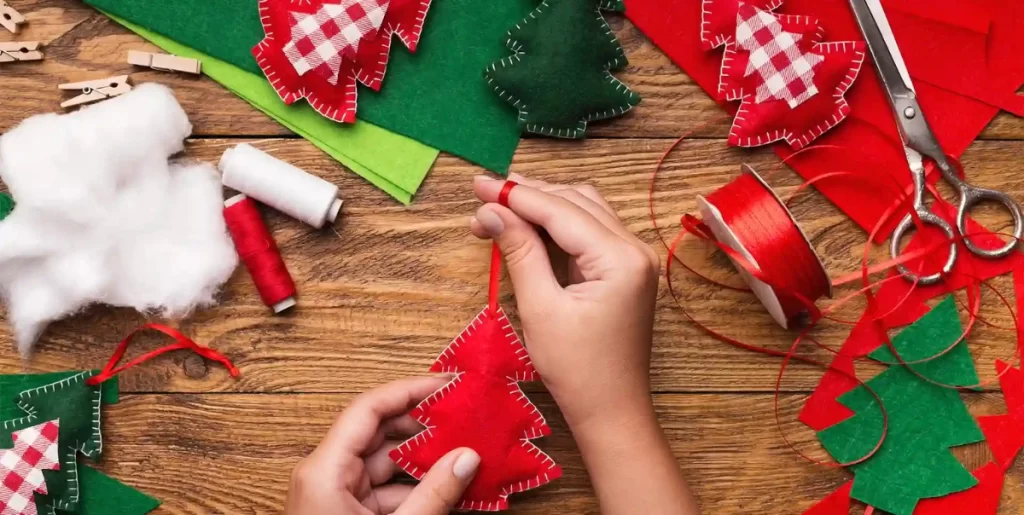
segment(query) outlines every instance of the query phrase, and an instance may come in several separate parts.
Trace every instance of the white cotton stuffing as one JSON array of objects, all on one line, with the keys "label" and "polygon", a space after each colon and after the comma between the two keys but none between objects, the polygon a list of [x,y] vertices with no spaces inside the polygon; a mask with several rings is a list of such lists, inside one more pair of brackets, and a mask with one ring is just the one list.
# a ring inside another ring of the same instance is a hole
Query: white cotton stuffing
[{"label": "white cotton stuffing", "polygon": [[26,357],[47,325],[97,302],[175,317],[187,316],[194,308],[213,304],[215,295],[237,266],[237,256],[225,226],[221,185],[216,171],[210,164],[171,164],[167,159],[183,149],[183,141],[191,132],[191,125],[168,87],[146,83],[126,94],[67,115],[46,114],[30,118],[0,138],[0,176],[16,201],[15,209],[0,225],[0,291],[5,299],[19,349]]}]

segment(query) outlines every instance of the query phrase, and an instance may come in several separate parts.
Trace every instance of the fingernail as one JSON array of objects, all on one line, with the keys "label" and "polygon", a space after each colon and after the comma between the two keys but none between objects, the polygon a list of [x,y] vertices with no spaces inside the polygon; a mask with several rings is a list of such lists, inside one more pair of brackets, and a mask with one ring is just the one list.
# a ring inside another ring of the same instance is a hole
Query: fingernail
[{"label": "fingernail", "polygon": [[484,175],[478,175],[474,177],[474,181],[477,182],[485,182],[496,181],[497,179]]},{"label": "fingernail", "polygon": [[479,466],[481,460],[479,455],[471,449],[467,449],[458,457],[453,466],[453,473],[457,478],[465,480],[471,478],[476,472]]},{"label": "fingernail", "polygon": [[500,216],[490,209],[485,208],[478,211],[476,215],[476,219],[488,234],[492,237],[498,237],[504,230],[504,223]]}]

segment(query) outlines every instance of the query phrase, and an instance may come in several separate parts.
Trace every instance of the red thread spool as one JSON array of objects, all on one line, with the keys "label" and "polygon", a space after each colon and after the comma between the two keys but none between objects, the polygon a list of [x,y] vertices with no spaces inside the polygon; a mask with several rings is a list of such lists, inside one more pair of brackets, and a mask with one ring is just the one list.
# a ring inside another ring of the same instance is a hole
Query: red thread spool
[{"label": "red thread spool", "polygon": [[776,321],[784,328],[799,327],[806,318],[808,308],[797,295],[812,302],[832,295],[832,284],[819,257],[785,205],[757,173],[745,164],[738,178],[706,197],[698,197],[698,203],[704,220],[719,242],[728,246],[743,256],[761,271],[774,287],[753,276],[740,266],[735,266],[752,290]]},{"label": "red thread spool", "polygon": [[280,253],[277,245],[262,219],[255,202],[242,193],[225,201],[224,218],[239,255],[252,277],[263,302],[277,314],[295,305],[296,288]]}]

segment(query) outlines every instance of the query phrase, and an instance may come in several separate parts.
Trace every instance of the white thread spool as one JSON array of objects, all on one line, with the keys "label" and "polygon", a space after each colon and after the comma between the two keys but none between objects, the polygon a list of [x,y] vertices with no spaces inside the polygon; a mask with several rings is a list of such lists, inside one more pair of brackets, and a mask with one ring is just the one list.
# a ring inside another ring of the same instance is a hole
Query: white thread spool
[{"label": "white thread spool", "polygon": [[240,144],[224,152],[219,164],[222,175],[222,183],[309,225],[320,229],[327,221],[334,222],[341,210],[342,200],[338,197],[339,187],[257,149],[249,144]]}]

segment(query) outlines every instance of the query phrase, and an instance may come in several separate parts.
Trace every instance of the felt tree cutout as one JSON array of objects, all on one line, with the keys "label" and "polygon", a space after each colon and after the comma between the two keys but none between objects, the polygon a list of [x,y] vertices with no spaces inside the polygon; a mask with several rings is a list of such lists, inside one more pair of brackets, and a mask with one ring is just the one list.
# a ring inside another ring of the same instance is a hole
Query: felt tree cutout
[{"label": "felt tree cutout", "polygon": [[36,500],[43,512],[58,510],[75,511],[80,499],[77,457],[79,453],[91,458],[97,458],[102,451],[102,440],[100,428],[100,414],[103,392],[102,385],[90,386],[86,380],[93,376],[93,372],[85,371],[47,385],[22,391],[17,397],[17,405],[26,415],[20,418],[4,421],[0,430],[0,447],[7,447],[8,443],[15,444],[15,434],[37,425],[42,421],[59,420],[59,446],[57,450],[58,469],[45,472],[47,491],[45,495],[37,495]]},{"label": "felt tree cutout", "polygon": [[584,138],[588,122],[622,115],[639,103],[640,97],[610,73],[624,68],[628,62],[623,50],[601,13],[601,8],[618,8],[617,2],[609,0],[543,0],[539,6],[509,31],[506,45],[514,54],[490,65],[485,72],[485,78],[499,96],[518,110],[520,126],[527,132],[566,138]]},{"label": "felt tree cutout", "polygon": [[35,493],[46,494],[47,490],[43,470],[56,470],[60,468],[58,453],[59,420],[51,420],[12,433],[13,449],[0,449],[0,515],[37,515],[38,511],[34,497]]},{"label": "felt tree cutout", "polygon": [[914,512],[915,515],[939,515],[962,514],[983,515],[996,515],[999,509],[1004,479],[1004,471],[995,463],[990,463],[972,472],[979,484],[969,489],[941,497],[921,500]]},{"label": "felt tree cutout", "polygon": [[454,380],[420,404],[411,415],[428,429],[401,445],[391,453],[392,459],[413,477],[420,479],[434,463],[450,451],[462,447],[472,448],[481,455],[481,466],[456,509],[493,511],[508,509],[508,495],[541,486],[561,476],[561,468],[529,440],[551,434],[543,416],[520,389],[517,382],[538,380],[526,350],[503,311],[489,306],[443,351],[431,368],[431,372],[458,373]]},{"label": "felt tree cutout", "polygon": [[[967,386],[979,383],[966,343],[961,342],[949,352],[932,360],[912,365],[914,373],[901,365],[894,365],[866,383],[881,399],[888,416],[888,429],[881,447],[870,459],[849,468],[855,475],[850,497],[895,515],[911,515],[920,499],[939,497],[971,488],[979,482],[957,460],[950,451],[951,447],[982,441],[983,435],[955,389],[943,387],[918,377],[915,373],[942,384]],[[859,387],[839,398],[840,402],[856,414],[852,417],[817,434],[822,445],[839,462],[850,462],[866,456],[876,445],[883,429],[883,416],[877,401],[864,387]],[[943,352],[961,336],[962,329],[953,297],[948,297],[918,321],[893,338],[892,344],[906,362],[923,360]],[[871,358],[888,363],[898,362],[886,346],[871,354]]]},{"label": "felt tree cutout", "polygon": [[360,81],[375,90],[380,90],[388,63],[392,36],[397,35],[412,52],[416,50],[431,0],[259,0],[260,15],[266,37],[253,48],[253,56],[282,100],[288,105],[304,98],[320,114],[334,121],[352,123],[356,120],[358,92],[357,85]]},{"label": "felt tree cutout", "polygon": [[978,417],[977,421],[983,432],[997,464],[1005,471],[1009,469],[1017,455],[1024,446],[1024,372],[1001,361],[997,360],[996,367],[1008,412],[1004,415]]},{"label": "felt tree cutout", "polygon": [[725,46],[719,82],[719,99],[724,100],[741,100],[729,137],[730,145],[747,147],[764,145],[784,140],[794,149],[802,148],[845,119],[851,110],[844,96],[858,76],[866,54],[864,42],[822,42],[825,33],[814,18],[771,12],[782,4],[782,0],[703,0],[701,43],[707,49]]}]

